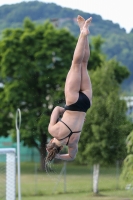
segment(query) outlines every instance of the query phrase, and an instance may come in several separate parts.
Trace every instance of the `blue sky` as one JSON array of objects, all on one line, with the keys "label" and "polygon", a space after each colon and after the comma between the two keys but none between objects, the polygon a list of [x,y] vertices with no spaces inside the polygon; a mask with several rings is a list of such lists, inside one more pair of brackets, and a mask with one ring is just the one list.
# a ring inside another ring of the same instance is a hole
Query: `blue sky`
[{"label": "blue sky", "polygon": [[[107,19],[112,21],[115,23],[119,23],[120,27],[125,28],[127,32],[131,32],[130,31],[133,27],[133,0],[110,0],[41,0],[39,1],[50,3],[48,2],[52,2],[55,3],[64,7],[68,7],[74,9],[79,9],[86,12],[91,13],[97,14],[101,15],[103,19]],[[21,3],[19,2],[26,1],[33,1],[31,0],[0,0],[0,6],[6,4]]]}]

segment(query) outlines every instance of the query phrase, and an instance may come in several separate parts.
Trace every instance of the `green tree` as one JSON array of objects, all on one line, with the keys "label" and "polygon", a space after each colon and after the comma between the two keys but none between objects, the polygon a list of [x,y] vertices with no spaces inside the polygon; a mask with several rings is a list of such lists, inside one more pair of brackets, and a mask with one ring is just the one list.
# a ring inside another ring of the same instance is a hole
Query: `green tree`
[{"label": "green tree", "polygon": [[[37,1],[31,1],[27,2],[23,2],[15,4],[10,5],[6,5],[0,6],[1,21],[0,26],[0,33],[4,28],[11,27],[22,27],[22,22],[27,15],[30,19],[35,21],[37,23],[43,23],[47,19],[55,20],[56,18],[59,27],[67,27],[76,37],[79,33],[79,28],[75,22],[75,17],[78,15],[82,15],[86,20],[91,13],[86,13],[77,9],[75,10],[68,8],[62,7],[53,3],[45,3]],[[125,90],[125,92],[133,92],[133,69],[132,65],[133,61],[133,50],[132,46],[133,36],[133,29],[127,34],[125,29],[120,27],[119,24],[114,23],[109,20],[103,20],[100,15],[92,14],[91,15],[93,19],[93,23],[90,28],[91,36],[96,36],[99,34],[107,40],[103,45],[103,50],[107,55],[109,59],[114,57],[124,65],[126,65],[131,72],[130,77],[123,82],[122,86]],[[1,39],[1,34],[0,37]]]},{"label": "green tree", "polygon": [[103,66],[98,68],[90,73],[92,82],[93,92],[93,102],[91,107],[87,112],[85,125],[84,125],[81,138],[79,144],[79,148],[78,161],[81,163],[91,163],[93,166],[93,189],[94,193],[98,193],[98,184],[99,170],[100,164],[110,164],[114,163],[114,161],[123,159],[126,151],[125,148],[125,141],[126,137],[130,130],[129,123],[126,118],[126,104],[124,100],[120,100],[120,90],[119,92],[120,87],[118,81],[121,75],[119,72],[119,78],[116,77],[116,73],[115,69],[119,69],[119,64],[117,67],[117,62],[113,60],[103,63]]},{"label": "green tree", "polygon": [[[29,19],[26,18],[23,29],[8,29],[4,31],[2,40],[0,43],[0,56],[1,64],[0,62],[1,81],[4,86],[0,92],[0,98],[1,102],[0,111],[1,109],[0,116],[1,121],[0,128],[0,134],[3,135],[14,134],[14,116],[18,107],[22,110],[22,115],[21,140],[30,147],[34,146],[39,150],[41,159],[41,165],[43,163],[43,159],[46,153],[45,148],[47,141],[48,134],[47,133],[47,128],[51,111],[54,105],[63,102],[63,88],[67,72],[70,66],[74,49],[76,42],[76,38],[67,31],[63,29],[60,30],[56,29],[48,22],[42,25],[36,27]],[[90,58],[89,68],[94,69],[98,67],[102,67],[105,57],[100,50],[100,46],[103,42],[101,38],[99,37],[92,41],[91,60]],[[118,72],[116,78],[122,75]]]},{"label": "green tree", "polygon": [[[92,37],[91,40],[91,54],[88,66],[89,66],[89,70],[94,69],[92,70],[96,70],[98,67],[102,67],[106,59],[107,55],[106,55],[103,53],[101,48],[102,46],[105,42],[105,40],[99,35],[95,37]],[[112,69],[113,67],[114,75],[116,77],[114,77],[116,81],[120,84],[122,83],[124,79],[128,78],[128,77],[130,74],[129,70],[124,66],[120,63],[114,58],[114,59],[109,60],[108,64]]]},{"label": "green tree", "polygon": [[0,92],[0,98],[1,102],[0,109],[0,117],[1,121],[0,126],[0,135],[2,135],[15,134],[14,117],[17,108],[21,108],[22,114],[21,140],[30,147],[34,146],[39,150],[41,159],[41,166],[43,169],[43,163],[46,152],[45,148],[47,141],[48,134],[47,133],[47,127],[49,122],[49,118],[52,109],[55,104],[58,104],[58,100],[62,98],[63,102],[63,88],[66,76],[66,74],[71,63],[74,47],[76,42],[76,38],[70,34],[66,29],[57,30],[51,23],[47,22],[44,25],[36,26],[27,18],[24,23],[23,29],[8,29],[4,31],[2,41],[0,41],[0,61],[1,59],[0,65],[1,79],[4,86]]}]

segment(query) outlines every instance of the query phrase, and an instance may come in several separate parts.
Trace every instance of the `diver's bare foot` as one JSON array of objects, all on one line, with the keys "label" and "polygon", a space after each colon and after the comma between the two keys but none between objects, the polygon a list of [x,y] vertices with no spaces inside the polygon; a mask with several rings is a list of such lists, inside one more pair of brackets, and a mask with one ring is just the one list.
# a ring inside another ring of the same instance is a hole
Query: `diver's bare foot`
[{"label": "diver's bare foot", "polygon": [[80,30],[81,32],[85,23],[85,20],[82,16],[78,15],[77,20]]},{"label": "diver's bare foot", "polygon": [[90,18],[86,20],[82,29],[82,32],[86,35],[90,34],[89,33],[89,27],[91,23],[92,19],[92,17],[90,17]]}]

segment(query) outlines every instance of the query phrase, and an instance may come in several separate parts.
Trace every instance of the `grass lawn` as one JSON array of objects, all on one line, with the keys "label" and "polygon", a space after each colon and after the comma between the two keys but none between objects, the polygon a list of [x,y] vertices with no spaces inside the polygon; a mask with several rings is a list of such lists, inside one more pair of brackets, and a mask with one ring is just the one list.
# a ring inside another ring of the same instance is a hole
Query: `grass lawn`
[{"label": "grass lawn", "polygon": [[116,171],[115,167],[101,168],[99,182],[99,196],[94,196],[92,192],[92,168],[88,166],[79,166],[72,163],[67,163],[67,171],[66,176],[59,176],[59,175],[64,163],[55,165],[57,174],[50,173],[50,175],[37,171],[37,164],[29,163],[22,163],[21,168],[21,186],[22,200],[41,200],[45,199],[50,200],[87,200],[124,200],[129,200],[133,199],[133,191],[129,190],[125,190],[125,183],[118,178],[118,173],[116,177]]}]

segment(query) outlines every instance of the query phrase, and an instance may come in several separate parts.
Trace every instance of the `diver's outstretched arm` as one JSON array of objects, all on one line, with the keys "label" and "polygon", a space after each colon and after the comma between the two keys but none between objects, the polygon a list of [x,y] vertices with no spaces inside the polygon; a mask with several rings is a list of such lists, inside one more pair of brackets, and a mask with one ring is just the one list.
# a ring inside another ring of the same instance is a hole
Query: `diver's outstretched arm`
[{"label": "diver's outstretched arm", "polygon": [[75,158],[78,151],[78,146],[79,145],[75,144],[71,146],[68,146],[68,154],[56,154],[55,158],[60,159],[66,161],[73,161]]}]

